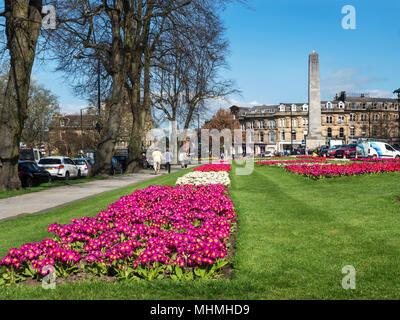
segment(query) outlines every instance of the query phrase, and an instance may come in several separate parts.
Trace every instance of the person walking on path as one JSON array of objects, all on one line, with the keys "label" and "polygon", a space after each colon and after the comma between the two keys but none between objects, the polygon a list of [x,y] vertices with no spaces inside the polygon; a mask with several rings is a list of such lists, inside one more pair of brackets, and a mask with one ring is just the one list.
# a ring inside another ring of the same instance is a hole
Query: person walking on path
[{"label": "person walking on path", "polygon": [[169,150],[169,148],[167,148],[165,154],[164,153],[164,158],[166,162],[166,169],[168,172],[169,175],[171,171],[171,164],[173,157],[172,153]]},{"label": "person walking on path", "polygon": [[152,156],[153,158],[153,163],[155,174],[156,176],[160,171],[160,169],[162,157],[161,151],[160,153],[159,149],[155,149],[153,152]]}]

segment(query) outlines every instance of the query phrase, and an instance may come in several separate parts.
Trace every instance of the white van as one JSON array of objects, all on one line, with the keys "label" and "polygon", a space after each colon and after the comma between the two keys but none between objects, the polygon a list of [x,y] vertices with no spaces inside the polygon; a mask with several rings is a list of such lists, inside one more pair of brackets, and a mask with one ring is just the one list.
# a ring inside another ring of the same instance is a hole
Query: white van
[{"label": "white van", "polygon": [[20,150],[20,155],[19,160],[22,161],[33,161],[37,163],[39,162],[41,158],[41,154],[39,149],[29,148],[25,147],[21,147]]},{"label": "white van", "polygon": [[362,158],[395,158],[400,159],[400,151],[396,150],[388,144],[384,142],[372,141],[366,141],[357,143],[357,157]]}]

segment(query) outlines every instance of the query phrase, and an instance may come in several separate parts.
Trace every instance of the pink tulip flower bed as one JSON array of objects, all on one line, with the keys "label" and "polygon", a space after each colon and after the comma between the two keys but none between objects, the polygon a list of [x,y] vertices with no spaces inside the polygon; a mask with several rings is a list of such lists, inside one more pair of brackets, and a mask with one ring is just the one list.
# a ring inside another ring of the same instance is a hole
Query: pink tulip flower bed
[{"label": "pink tulip flower bed", "polygon": [[360,162],[400,162],[400,159],[396,159],[378,158],[355,158],[350,160]]},{"label": "pink tulip flower bed", "polygon": [[194,171],[207,172],[216,172],[221,171],[230,172],[232,169],[230,165],[228,164],[206,164],[206,165],[199,167],[195,168]]},{"label": "pink tulip flower bed", "polygon": [[19,249],[13,248],[0,262],[0,283],[12,283],[31,278],[39,280],[50,272],[44,266],[54,266],[57,276],[67,277],[80,272],[101,276],[113,277],[117,279],[160,279],[171,278],[175,280],[192,280],[196,278],[214,278],[228,262],[227,257],[228,244],[236,222],[233,203],[228,196],[228,190],[221,185],[198,186],[187,185],[178,187],[158,186],[136,191],[132,195],[123,197],[93,218],[72,219],[69,225],[52,224],[47,230],[55,235],[54,239],[46,239],[41,242],[22,245]]},{"label": "pink tulip flower bed", "polygon": [[391,162],[377,163],[357,162],[352,163],[344,165],[332,164],[320,165],[322,164],[308,165],[290,165],[285,167],[285,170],[315,179],[327,178],[345,176],[358,175],[376,173],[396,172],[400,171],[400,163]]},{"label": "pink tulip flower bed", "polygon": [[314,157],[310,155],[298,155],[300,156],[296,156],[296,158],[303,159],[309,159],[320,160],[324,160],[327,158],[321,157]]},{"label": "pink tulip flower bed", "polygon": [[318,160],[313,160],[309,159],[311,160],[295,160],[277,161],[262,161],[256,162],[256,164],[264,166],[265,165],[271,166],[272,165],[284,165],[288,164],[309,163],[324,163],[328,161],[326,159]]}]

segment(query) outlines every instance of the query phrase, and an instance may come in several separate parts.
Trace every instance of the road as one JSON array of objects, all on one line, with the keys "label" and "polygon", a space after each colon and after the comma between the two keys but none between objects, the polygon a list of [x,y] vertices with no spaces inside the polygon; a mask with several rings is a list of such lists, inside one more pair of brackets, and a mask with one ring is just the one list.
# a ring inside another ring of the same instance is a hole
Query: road
[{"label": "road", "polygon": [[[43,191],[30,193],[14,197],[4,199],[0,199],[0,221],[12,219],[19,216],[42,213],[57,208],[62,207],[74,202],[90,198],[97,195],[119,189],[131,186],[155,178],[154,171],[142,171],[138,173],[108,178],[110,179],[100,180],[84,183],[67,186],[51,188]],[[181,170],[179,167],[171,169],[171,173]],[[167,174],[162,170],[159,176]]]}]

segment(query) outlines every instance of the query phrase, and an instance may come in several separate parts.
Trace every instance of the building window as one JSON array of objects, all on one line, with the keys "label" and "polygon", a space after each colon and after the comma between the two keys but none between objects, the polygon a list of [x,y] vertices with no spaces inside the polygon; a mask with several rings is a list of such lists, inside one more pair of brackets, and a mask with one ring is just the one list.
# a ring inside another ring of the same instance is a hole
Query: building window
[{"label": "building window", "polygon": [[350,114],[350,121],[353,122],[357,121],[357,115],[355,114]]},{"label": "building window", "polygon": [[246,125],[244,124],[242,124],[242,131],[246,131]]},{"label": "building window", "polygon": [[362,128],[362,136],[364,136],[364,138],[367,134],[367,128],[368,127],[364,126]]},{"label": "building window", "polygon": [[250,124],[250,129],[254,129],[255,125],[254,121],[251,121]]},{"label": "building window", "polygon": [[280,127],[286,127],[286,120],[284,119],[280,119],[279,122]]},{"label": "building window", "polygon": [[343,102],[339,102],[339,103],[338,107],[342,109],[346,108],[345,107],[345,104]]},{"label": "building window", "polygon": [[275,136],[273,132],[270,132],[270,141],[271,145],[273,143],[275,143]]},{"label": "building window", "polygon": [[332,103],[330,102],[329,101],[326,105],[326,106],[327,109],[331,109],[332,107]]},{"label": "building window", "polygon": [[280,106],[279,108],[280,112],[285,112],[286,110],[286,109],[285,105],[280,105]]},{"label": "building window", "polygon": [[293,127],[297,127],[298,125],[297,119],[292,119],[292,125]]},{"label": "building window", "polygon": [[345,122],[345,117],[343,116],[339,116],[338,119],[338,123],[340,124],[344,124]]},{"label": "building window", "polygon": [[292,140],[296,140],[297,137],[296,132],[294,129],[292,132]]},{"label": "building window", "polygon": [[332,128],[328,128],[327,131],[328,138],[332,138]]},{"label": "building window", "polygon": [[264,141],[264,133],[262,132],[260,132],[259,137],[260,142],[263,143]]},{"label": "building window", "polygon": [[296,105],[292,105],[291,108],[292,108],[292,112],[296,112],[297,110],[297,106]]},{"label": "building window", "polygon": [[344,138],[344,128],[340,128],[339,134],[340,138]]},{"label": "building window", "polygon": [[306,105],[303,105],[303,111],[308,111],[309,109],[308,110],[308,105],[304,104]]},{"label": "building window", "polygon": [[377,136],[378,134],[378,127],[377,126],[373,126],[373,136]]},{"label": "building window", "polygon": [[356,130],[355,127],[351,127],[350,130],[350,134],[353,138],[356,134]]},{"label": "building window", "polygon": [[328,116],[327,118],[326,116],[326,123],[328,124],[332,124],[333,122],[333,117],[332,116]]},{"label": "building window", "polygon": [[304,119],[304,117],[302,121],[303,125],[304,126],[308,126],[309,122],[308,123],[308,119]]},{"label": "building window", "polygon": [[386,126],[384,129],[384,136],[387,137],[389,136],[389,130]]},{"label": "building window", "polygon": [[276,126],[276,122],[274,120],[270,120],[268,123],[269,129],[274,129]]},{"label": "building window", "polygon": [[351,109],[354,109],[352,110],[356,109],[356,107],[355,103],[352,103],[351,105]]},{"label": "building window", "polygon": [[285,131],[282,131],[281,134],[281,140],[283,141],[287,140],[286,139]]}]

